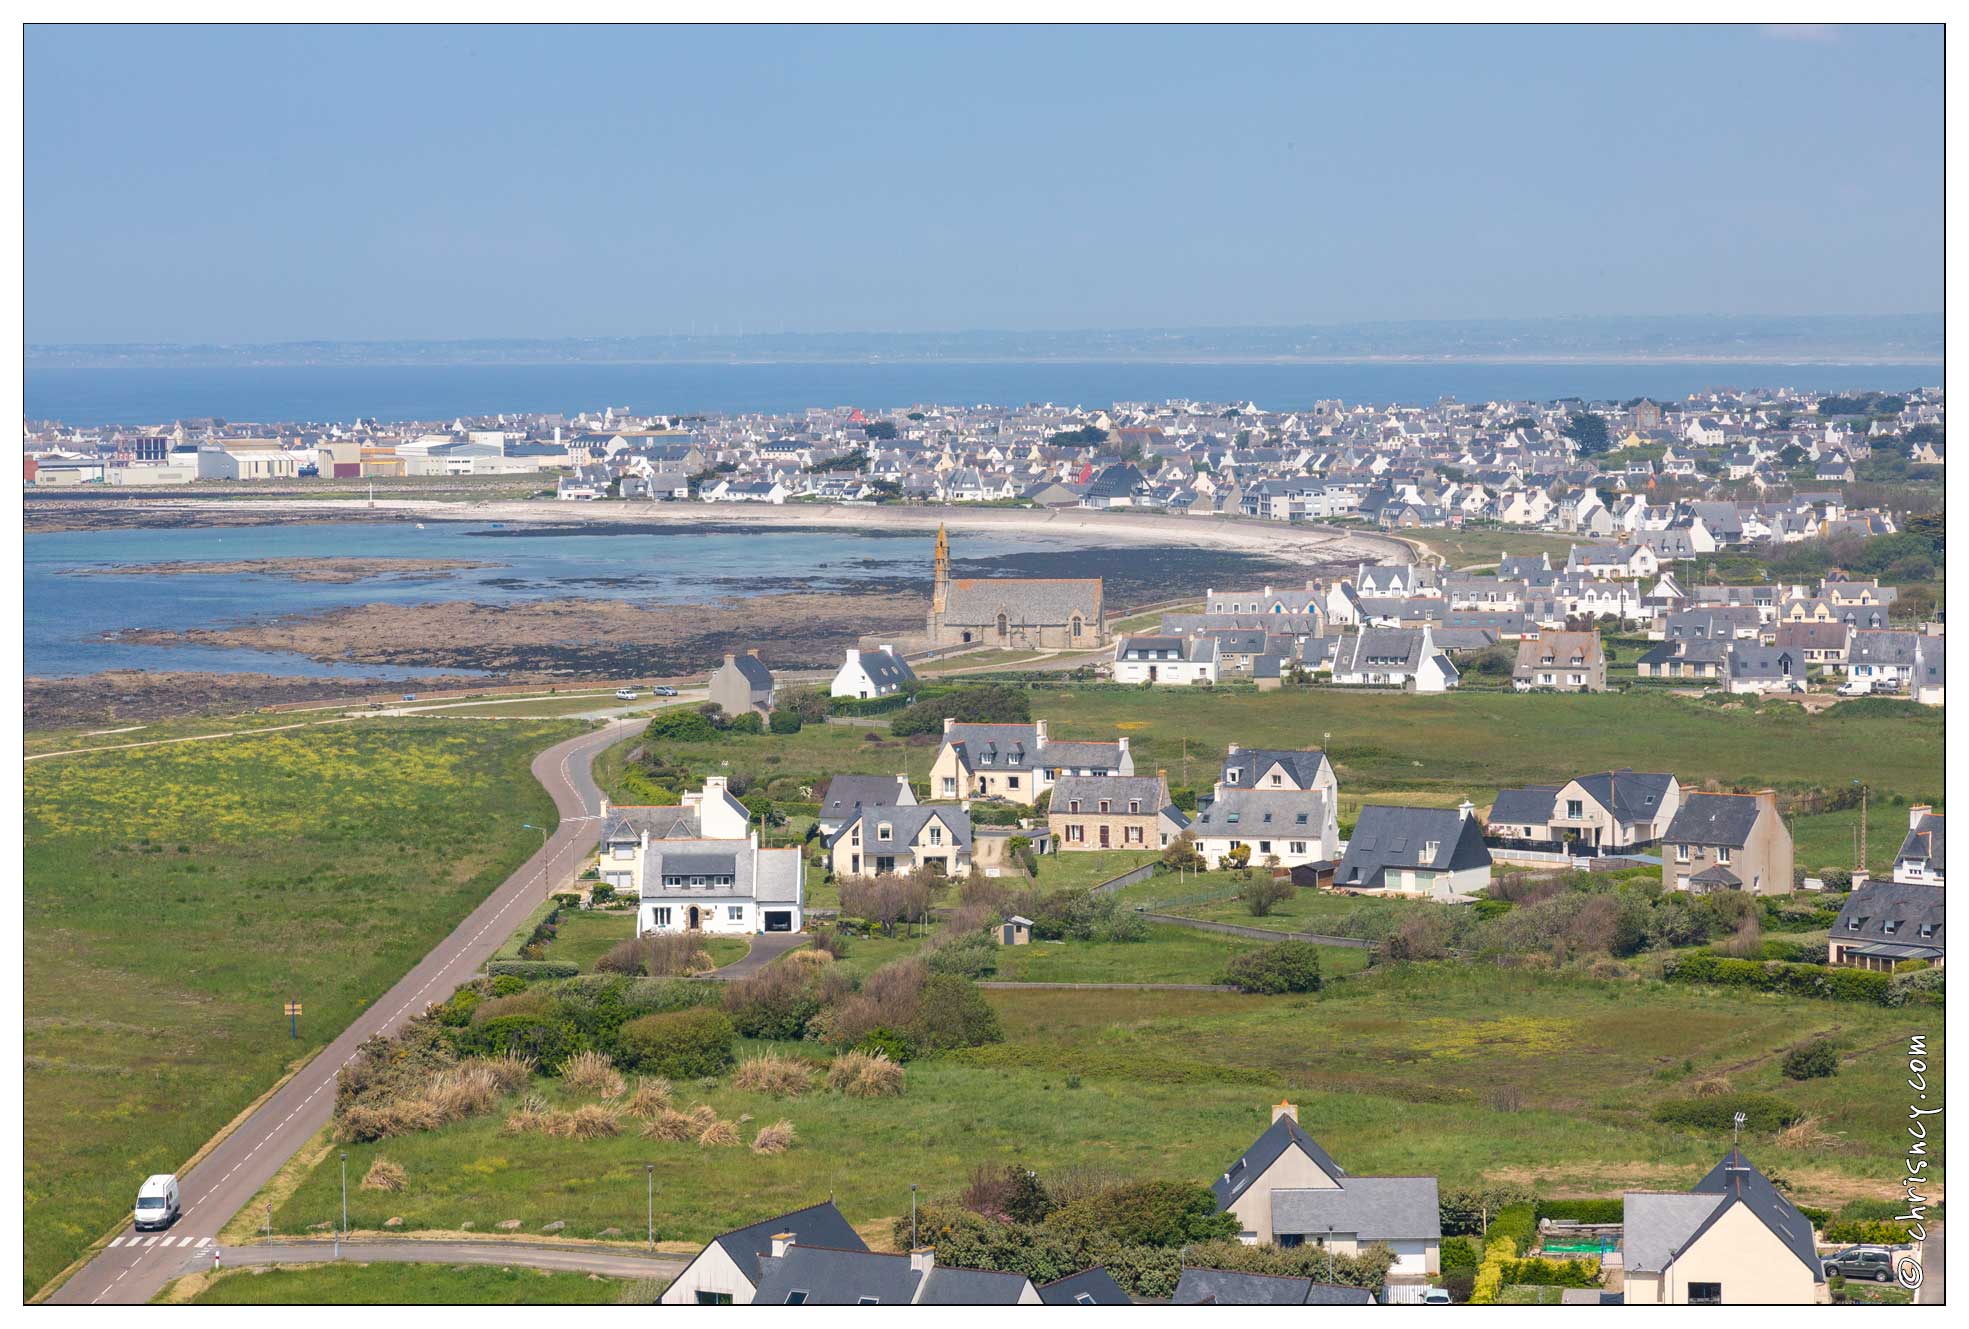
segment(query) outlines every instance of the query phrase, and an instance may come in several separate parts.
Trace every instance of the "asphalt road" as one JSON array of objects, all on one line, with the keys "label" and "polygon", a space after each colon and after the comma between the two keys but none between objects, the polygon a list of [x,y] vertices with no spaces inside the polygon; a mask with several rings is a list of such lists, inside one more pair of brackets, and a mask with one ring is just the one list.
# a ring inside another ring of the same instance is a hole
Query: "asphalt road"
[{"label": "asphalt road", "polygon": [[[332,1115],[336,1075],[369,1037],[391,1032],[474,974],[550,889],[573,871],[597,840],[600,794],[590,771],[593,756],[637,727],[638,721],[618,721],[545,750],[533,763],[532,772],[553,797],[561,820],[548,842],[497,889],[407,975],[371,1005],[317,1057],[239,1125],[198,1164],[180,1177],[184,1207],[180,1219],[162,1235],[125,1232],[74,1274],[49,1299],[56,1304],[138,1304],[148,1301],[166,1282],[184,1272],[188,1258],[209,1264],[211,1246],[221,1228]],[[131,1195],[142,1179],[130,1177]]]}]

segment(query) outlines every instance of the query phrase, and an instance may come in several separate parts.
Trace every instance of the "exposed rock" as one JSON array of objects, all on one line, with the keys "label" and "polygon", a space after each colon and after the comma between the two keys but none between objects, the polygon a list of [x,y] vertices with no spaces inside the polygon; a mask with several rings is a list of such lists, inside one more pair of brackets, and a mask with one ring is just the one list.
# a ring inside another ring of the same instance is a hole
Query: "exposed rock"
[{"label": "exposed rock", "polygon": [[566,1225],[565,1220],[557,1220],[544,1225],[541,1230],[549,1233],[558,1232],[564,1229]]},{"label": "exposed rock", "polygon": [[518,1230],[522,1225],[522,1221],[518,1219],[510,1219],[501,1221],[496,1225],[499,1230]]},{"label": "exposed rock", "polygon": [[405,1220],[400,1216],[393,1216],[385,1220],[384,1228],[397,1228],[402,1226]]},{"label": "exposed rock", "polygon": [[313,1231],[324,1231],[331,1230],[333,1226],[333,1221],[325,1221],[309,1225],[308,1230]]},{"label": "exposed rock", "polygon": [[618,1237],[622,1235],[621,1229],[614,1227],[610,1227],[602,1230],[598,1235],[603,1238]]}]

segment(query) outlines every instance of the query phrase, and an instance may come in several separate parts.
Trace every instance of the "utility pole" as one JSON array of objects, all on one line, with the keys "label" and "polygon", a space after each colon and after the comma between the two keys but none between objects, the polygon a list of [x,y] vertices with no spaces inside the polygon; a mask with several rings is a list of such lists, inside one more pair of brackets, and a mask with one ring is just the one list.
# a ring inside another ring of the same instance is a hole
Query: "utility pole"
[{"label": "utility pole", "polygon": [[648,1239],[651,1250],[655,1249],[653,1217],[653,1163],[646,1163],[646,1195],[648,1234]]}]

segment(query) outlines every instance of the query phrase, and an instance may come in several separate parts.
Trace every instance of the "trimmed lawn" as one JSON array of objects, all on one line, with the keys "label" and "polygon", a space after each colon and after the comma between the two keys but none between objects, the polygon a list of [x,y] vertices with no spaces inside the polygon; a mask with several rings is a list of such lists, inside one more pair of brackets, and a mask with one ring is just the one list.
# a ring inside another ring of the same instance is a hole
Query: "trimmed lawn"
[{"label": "trimmed lawn", "polygon": [[[1787,1178],[1802,1202],[1836,1204],[1860,1196],[1893,1197],[1900,1160],[1905,1033],[1925,1025],[1935,1065],[1941,1061],[1939,1013],[1700,991],[1647,981],[1609,982],[1527,971],[1431,963],[1343,979],[1316,996],[1265,998],[1229,994],[1113,991],[991,991],[1008,1041],[909,1064],[903,1097],[856,1101],[825,1093],[779,1101],[720,1082],[679,1087],[683,1106],[702,1100],[748,1133],[783,1116],[799,1131],[796,1146],[779,1157],[622,1136],[588,1142],[502,1134],[502,1114],[349,1150],[352,1176],[381,1153],[407,1169],[408,1185],[397,1195],[350,1191],[350,1223],[360,1231],[402,1214],[405,1230],[486,1230],[510,1218],[529,1230],[562,1219],[571,1238],[642,1231],[644,1162],[655,1164],[659,1237],[695,1242],[742,1223],[831,1195],[857,1225],[907,1212],[911,1182],[930,1200],[960,1192],[977,1166],[1017,1162],[1050,1174],[1074,1167],[1205,1184],[1266,1128],[1266,1105],[1289,1093],[1307,1129],[1352,1172],[1438,1175],[1446,1188],[1490,1177],[1534,1184],[1545,1194],[1587,1196],[1692,1185],[1728,1148],[1728,1134],[1672,1129],[1649,1120],[1656,1104],[1693,1095],[1695,1080],[1721,1074],[1740,1092],[1778,1093],[1835,1132],[1830,1141],[1791,1148],[1762,1133],[1744,1142],[1759,1166]],[[275,1230],[292,1234],[333,1216],[340,1198],[333,1164],[320,1167],[274,1213]],[[1776,1063],[1797,1041],[1835,1030],[1848,1050],[1838,1076],[1798,1084],[1781,1079]]]},{"label": "trimmed lawn", "polygon": [[1160,858],[1161,850],[1111,850],[1066,851],[1037,857],[1038,870],[1032,883],[1042,891],[1085,890]]},{"label": "trimmed lawn", "polygon": [[[1460,907],[1418,900],[1380,899],[1330,894],[1303,888],[1274,905],[1272,914],[1254,918],[1242,900],[1235,897],[1182,906],[1170,911],[1189,917],[1279,931],[1334,932],[1334,925],[1342,919],[1372,918],[1382,922],[1377,931],[1391,930],[1396,923],[1410,914]],[[1337,935],[1354,935],[1351,931]]]},{"label": "trimmed lawn", "polygon": [[[514,1266],[456,1265],[381,1262],[371,1264],[329,1263],[283,1268],[240,1268],[224,1272],[215,1280],[208,1275],[195,1275],[203,1286],[188,1300],[195,1305],[445,1305],[607,1305],[620,1303],[627,1293],[644,1291],[644,1285],[627,1280]],[[177,1300],[168,1286],[158,1301]],[[653,1281],[646,1286],[652,1297],[658,1289]]]},{"label": "trimmed lawn", "polygon": [[[389,987],[534,850],[540,839],[520,823],[553,824],[554,806],[527,769],[535,752],[581,730],[567,722],[484,726],[393,720],[355,722],[243,738],[59,758],[26,766],[24,799],[25,1289],[30,1294],[127,1213],[132,1186],[146,1174],[175,1171],[218,1130]],[[291,997],[306,1003],[301,1042],[292,1042],[280,1006]]]},{"label": "trimmed lawn", "polygon": [[544,959],[578,964],[584,973],[593,971],[594,963],[617,944],[635,936],[636,914],[634,910],[575,910],[563,912],[557,927],[557,936],[546,948]]}]

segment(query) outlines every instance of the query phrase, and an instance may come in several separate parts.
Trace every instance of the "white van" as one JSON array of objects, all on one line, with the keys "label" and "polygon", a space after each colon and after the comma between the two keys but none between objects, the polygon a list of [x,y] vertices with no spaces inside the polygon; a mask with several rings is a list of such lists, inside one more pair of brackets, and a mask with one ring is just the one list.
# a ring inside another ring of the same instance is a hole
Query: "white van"
[{"label": "white van", "polygon": [[179,1217],[181,1206],[179,1180],[172,1174],[158,1174],[150,1177],[141,1185],[133,1213],[134,1226],[139,1230],[167,1227]]}]

